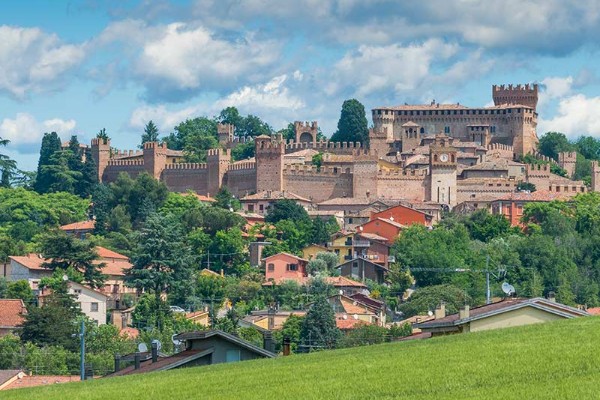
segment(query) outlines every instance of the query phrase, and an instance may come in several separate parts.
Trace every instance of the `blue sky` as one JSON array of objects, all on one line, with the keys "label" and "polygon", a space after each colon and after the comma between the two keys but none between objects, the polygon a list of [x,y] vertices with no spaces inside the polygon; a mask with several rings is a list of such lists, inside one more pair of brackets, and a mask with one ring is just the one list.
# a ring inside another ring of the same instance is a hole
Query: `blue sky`
[{"label": "blue sky", "polygon": [[198,116],[214,116],[225,106],[237,106],[243,114],[255,113],[278,130],[293,120],[318,120],[326,136],[334,132],[343,99],[358,98],[369,111],[373,107],[406,103],[457,102],[475,107],[491,103],[491,85],[505,83],[540,83],[539,133],[557,129],[572,137],[583,135],[600,136],[600,41],[600,0],[565,1],[561,0],[508,0],[500,2],[468,0],[395,1],[387,0],[261,0],[117,1],[83,0],[77,1],[5,0],[0,3],[0,137],[12,140],[7,149],[1,150],[16,159],[23,170],[36,167],[41,135],[55,129],[66,141],[74,133],[86,144],[104,126],[117,148],[136,148],[145,123],[152,118],[165,136],[181,121]]}]

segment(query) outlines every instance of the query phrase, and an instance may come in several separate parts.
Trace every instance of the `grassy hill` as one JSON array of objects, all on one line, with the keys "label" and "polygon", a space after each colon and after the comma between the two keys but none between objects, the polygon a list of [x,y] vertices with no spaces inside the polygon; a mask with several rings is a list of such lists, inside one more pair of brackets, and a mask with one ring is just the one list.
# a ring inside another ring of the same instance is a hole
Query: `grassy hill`
[{"label": "grassy hill", "polygon": [[600,318],[590,317],[518,328],[451,336],[423,341],[403,342],[272,359],[186,369],[38,388],[0,392],[2,400],[69,399],[262,399],[389,399],[393,398],[478,399],[535,399],[598,398],[600,377]]}]

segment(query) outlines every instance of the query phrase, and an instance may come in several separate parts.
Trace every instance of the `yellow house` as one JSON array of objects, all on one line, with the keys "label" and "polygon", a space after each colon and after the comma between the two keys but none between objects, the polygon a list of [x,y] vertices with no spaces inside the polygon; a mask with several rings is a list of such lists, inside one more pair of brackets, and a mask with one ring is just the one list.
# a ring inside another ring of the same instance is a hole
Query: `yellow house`
[{"label": "yellow house", "polygon": [[446,316],[444,304],[435,310],[435,319],[415,325],[414,327],[430,333],[434,336],[444,334],[472,332],[520,326],[563,319],[567,319],[591,315],[585,311],[581,310],[556,302],[552,299],[537,298],[529,299],[516,299],[510,298],[494,303],[471,309],[466,305],[459,313]]},{"label": "yellow house", "polygon": [[311,245],[305,247],[302,251],[303,254],[302,257],[303,258],[310,261],[312,259],[319,253],[324,252],[330,252],[331,250],[323,246],[315,244],[311,244]]},{"label": "yellow house", "polygon": [[353,243],[353,239],[354,233],[348,232],[339,232],[331,236],[331,241],[327,245],[328,251],[336,253],[339,257],[339,263],[341,264],[346,261],[353,259],[354,252]]}]

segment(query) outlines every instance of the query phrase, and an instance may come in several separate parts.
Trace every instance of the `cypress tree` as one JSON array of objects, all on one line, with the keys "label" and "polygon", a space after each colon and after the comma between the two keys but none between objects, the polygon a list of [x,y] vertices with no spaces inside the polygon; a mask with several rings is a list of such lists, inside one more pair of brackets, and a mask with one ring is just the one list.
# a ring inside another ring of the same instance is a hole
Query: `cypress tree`
[{"label": "cypress tree", "polygon": [[36,180],[34,184],[34,190],[40,194],[47,193],[50,189],[51,184],[52,184],[50,175],[44,169],[44,167],[52,164],[51,157],[57,152],[61,150],[61,140],[56,132],[49,133],[45,133],[41,143],[40,156],[38,164]]},{"label": "cypress tree", "polygon": [[364,106],[356,99],[344,100],[342,108],[337,131],[332,135],[331,140],[337,142],[361,142],[363,146],[369,145],[368,124]]}]

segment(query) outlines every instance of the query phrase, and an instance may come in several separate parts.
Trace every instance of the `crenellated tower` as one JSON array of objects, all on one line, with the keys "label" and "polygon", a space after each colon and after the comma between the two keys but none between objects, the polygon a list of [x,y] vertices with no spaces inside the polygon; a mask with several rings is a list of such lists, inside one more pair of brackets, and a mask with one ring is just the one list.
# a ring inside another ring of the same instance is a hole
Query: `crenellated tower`
[{"label": "crenellated tower", "polygon": [[600,192],[600,166],[598,161],[591,161],[592,166],[591,181],[591,191],[598,192]]},{"label": "crenellated tower", "polygon": [[436,136],[435,143],[430,145],[430,157],[429,176],[430,180],[429,191],[429,200],[435,202],[447,205],[453,208],[457,203],[457,150],[451,144],[451,138],[441,134]]},{"label": "crenellated tower", "polygon": [[143,153],[144,165],[145,169],[150,175],[159,180],[162,172],[165,168],[167,159],[167,148],[166,143],[148,142],[144,144]]},{"label": "crenellated tower", "polygon": [[317,142],[318,126],[317,121],[310,122],[294,121],[295,136],[295,140],[297,143],[304,142],[312,143],[313,145]]},{"label": "crenellated tower", "polygon": [[208,184],[208,194],[211,196],[215,196],[222,186],[223,184],[223,179],[230,165],[231,159],[229,150],[217,148],[219,149],[209,149],[207,152]]},{"label": "crenellated tower", "polygon": [[536,84],[514,85],[510,84],[508,85],[493,85],[492,88],[493,101],[496,106],[505,105],[522,105],[530,107],[536,110],[538,99],[538,85]]},{"label": "crenellated tower", "polygon": [[91,154],[94,161],[97,167],[97,172],[99,181],[102,182],[104,173],[105,170],[111,157],[110,139],[93,138],[91,142]]},{"label": "crenellated tower", "polygon": [[233,124],[227,124],[229,123],[223,124],[219,123],[217,126],[218,140],[220,145],[226,146],[234,142],[234,136],[235,128]]},{"label": "crenellated tower", "polygon": [[276,137],[272,137],[265,135],[261,135],[255,138],[256,177],[256,192],[271,190],[269,191],[279,191],[283,190],[283,157],[285,153],[285,143],[280,134]]},{"label": "crenellated tower", "polygon": [[558,162],[559,166],[567,172],[567,175],[570,179],[574,176],[577,158],[577,152],[562,152],[558,154]]}]

